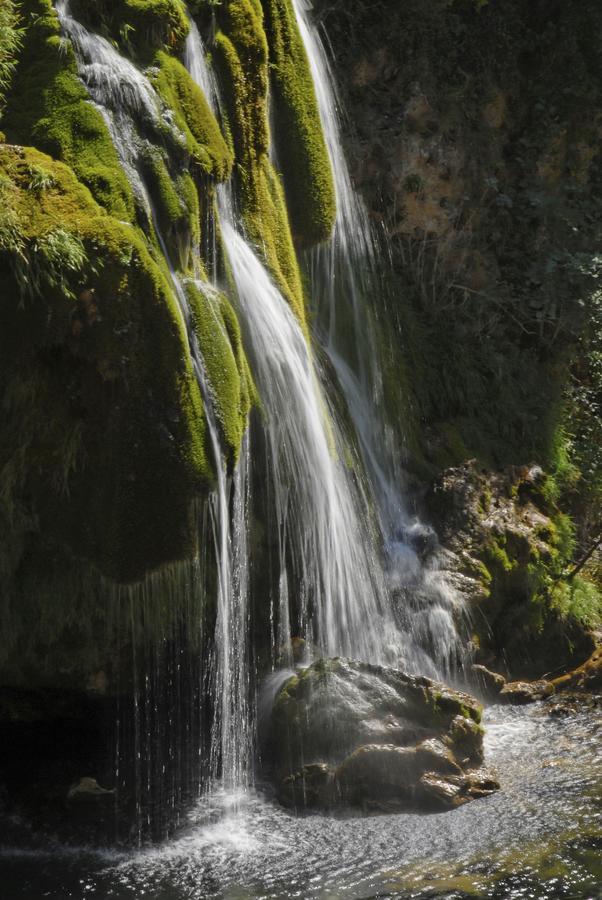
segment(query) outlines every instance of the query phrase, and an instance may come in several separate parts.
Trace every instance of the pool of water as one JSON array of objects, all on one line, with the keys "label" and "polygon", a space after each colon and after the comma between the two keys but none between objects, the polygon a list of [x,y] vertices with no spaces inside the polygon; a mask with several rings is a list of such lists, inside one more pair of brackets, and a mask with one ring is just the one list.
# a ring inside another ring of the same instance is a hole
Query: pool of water
[{"label": "pool of water", "polygon": [[486,758],[503,784],[500,793],[437,816],[410,814],[336,819],[318,815],[294,817],[259,793],[237,798],[216,797],[191,811],[187,825],[167,844],[128,853],[63,846],[49,842],[35,846],[0,847],[0,899],[117,900],[222,900],[306,898],[320,900],[368,900],[372,898],[422,898],[520,900],[566,898],[570,900],[599,900],[602,896],[602,706],[591,706],[565,716],[551,716],[545,704],[526,708],[489,708],[486,717]]}]

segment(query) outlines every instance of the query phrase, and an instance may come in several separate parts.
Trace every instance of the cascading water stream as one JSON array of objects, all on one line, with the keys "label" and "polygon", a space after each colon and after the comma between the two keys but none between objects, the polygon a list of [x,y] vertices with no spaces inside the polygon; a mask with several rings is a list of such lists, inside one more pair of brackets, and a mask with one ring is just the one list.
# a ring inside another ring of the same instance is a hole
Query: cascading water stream
[{"label": "cascading water stream", "polygon": [[[315,643],[320,653],[331,656],[342,654],[379,662],[398,662],[403,641],[391,616],[368,521],[370,516],[362,515],[362,496],[345,464],[336,455],[345,448],[333,414],[320,387],[320,376],[300,325],[258,257],[236,225],[233,199],[228,187],[218,187],[218,205],[222,237],[234,279],[239,303],[239,311],[254,363],[254,370],[266,415],[265,426],[280,538],[279,638],[282,644],[290,637],[291,606],[287,561],[292,559],[295,587],[299,600],[298,623],[310,646]],[[212,73],[208,69],[198,29],[192,28],[187,40],[185,61],[192,76],[205,93],[214,111],[218,113],[219,95]]]},{"label": "cascading water stream", "polygon": [[[222,210],[222,232],[238,294],[241,319],[246,329],[267,418],[266,426],[282,529],[286,531],[300,595],[308,600],[302,615],[308,636],[325,656],[344,655],[380,662],[396,660],[396,627],[388,615],[386,599],[379,577],[379,566],[366,524],[362,522],[349,473],[336,454],[341,444],[334,418],[330,417],[330,430],[327,423],[329,415],[309,348],[299,323],[248,243],[225,217]],[[313,630],[309,617],[315,617]]]},{"label": "cascading water stream", "polygon": [[[216,487],[209,497],[217,566],[217,607],[214,646],[213,702],[214,710],[210,759],[212,775],[228,791],[248,787],[251,769],[251,742],[248,706],[248,597],[247,502],[248,438],[244,439],[240,462],[232,478],[228,478],[221,446],[211,387],[206,374],[203,357],[194,327],[183,281],[172,263],[143,174],[137,120],[142,115],[164,136],[168,133],[177,145],[184,140],[171,121],[150,81],[101,36],[89,32],[70,15],[68,0],[58,0],[56,8],[62,27],[74,45],[80,75],[93,101],[105,118],[124,169],[130,178],[135,195],[146,216],[148,225],[153,227],[168,267],[188,343],[193,368],[202,396],[216,475]],[[211,310],[212,299],[208,284],[196,282]]]},{"label": "cascading water stream", "polygon": [[[424,566],[415,550],[416,537],[433,545],[434,534],[409,516],[401,493],[404,477],[387,423],[382,394],[382,373],[379,363],[379,350],[372,319],[366,303],[380,289],[375,242],[364,204],[354,190],[342,146],[341,131],[341,103],[336,91],[336,82],[324,43],[310,18],[311,0],[292,0],[311,70],[321,122],[333,174],[337,204],[337,214],[331,241],[311,251],[309,261],[314,298],[320,311],[326,310],[329,318],[325,349],[333,365],[354,423],[364,464],[376,498],[387,557],[389,589],[405,600],[401,622],[415,645],[428,651],[429,662],[425,653],[416,652],[406,660],[409,665],[421,664],[423,671],[434,675],[449,674],[458,656],[460,643],[454,622],[462,613],[460,601],[445,580],[434,553]],[[339,322],[345,312],[345,334]]]}]

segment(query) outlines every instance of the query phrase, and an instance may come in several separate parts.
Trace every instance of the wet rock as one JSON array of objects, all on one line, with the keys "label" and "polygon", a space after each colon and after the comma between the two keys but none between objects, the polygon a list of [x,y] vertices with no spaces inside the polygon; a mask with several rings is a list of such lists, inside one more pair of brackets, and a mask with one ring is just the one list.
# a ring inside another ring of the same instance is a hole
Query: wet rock
[{"label": "wet rock", "polygon": [[463,714],[454,717],[449,727],[449,732],[442,738],[448,745],[453,748],[454,756],[463,767],[468,767],[472,765],[479,765],[483,760],[482,729],[477,722]]},{"label": "wet rock", "polygon": [[311,650],[306,641],[300,637],[293,637],[286,643],[279,647],[278,656],[281,664],[286,665],[287,663],[296,665],[301,663],[306,660]]},{"label": "wet rock", "polygon": [[496,698],[500,693],[506,684],[506,678],[498,673],[492,671],[482,665],[474,664],[470,670],[474,681],[478,686],[481,692],[485,698],[490,699]]},{"label": "wet rock", "polygon": [[292,677],[279,691],[272,714],[272,752],[279,800],[289,807],[330,809],[351,806],[375,813],[404,809],[443,810],[491,792],[493,783],[474,773],[483,760],[481,708],[475,698],[423,677],[408,675],[396,670],[343,659],[320,660]]},{"label": "wet rock", "polygon": [[360,747],[344,760],[335,773],[337,786],[343,801],[352,805],[363,805],[367,803],[385,809],[396,800],[402,805],[411,806],[415,787],[422,773],[420,762],[414,749],[389,745],[368,744]]},{"label": "wet rock", "polygon": [[545,699],[554,693],[555,689],[551,682],[544,680],[530,682],[520,681],[507,683],[502,689],[499,694],[499,698],[500,702],[513,705],[524,705]]},{"label": "wet rock", "polygon": [[279,785],[279,801],[288,807],[294,807],[329,808],[333,802],[334,780],[334,770],[326,764],[322,763],[306,765],[299,771],[291,774],[282,779]]},{"label": "wet rock", "polygon": [[468,775],[443,778],[433,773],[425,773],[420,780],[419,788],[423,806],[434,811],[444,811],[455,808],[473,800],[486,797],[491,795],[501,788],[496,778],[486,770],[479,770]]},{"label": "wet rock", "polygon": [[67,799],[69,803],[97,803],[105,800],[114,795],[115,791],[102,788],[98,783],[96,779],[89,777],[84,777],[77,783],[71,786],[67,795]]}]

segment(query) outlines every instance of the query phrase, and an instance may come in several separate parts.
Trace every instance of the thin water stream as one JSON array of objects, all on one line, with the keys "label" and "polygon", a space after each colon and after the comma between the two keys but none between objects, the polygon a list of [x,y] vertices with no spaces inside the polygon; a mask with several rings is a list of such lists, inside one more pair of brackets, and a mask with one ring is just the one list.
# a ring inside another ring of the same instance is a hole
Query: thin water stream
[{"label": "thin water stream", "polygon": [[[250,780],[252,749],[252,716],[249,708],[247,496],[247,480],[249,447],[248,436],[243,441],[240,462],[231,478],[228,474],[222,450],[211,385],[207,376],[203,356],[195,330],[183,280],[173,263],[144,176],[139,121],[141,114],[163,134],[167,131],[177,143],[181,138],[160,98],[146,76],[102,37],[91,33],[71,16],[68,0],[58,0],[56,7],[62,27],[73,43],[81,78],[108,124],[117,152],[147,219],[147,228],[153,228],[170,276],[188,343],[189,354],[202,397],[216,479],[209,501],[217,575],[217,610],[211,664],[210,691],[214,707],[210,760],[211,780],[230,790],[246,786]],[[138,737],[135,756],[152,756],[151,735],[143,748]],[[210,286],[198,282],[207,303],[211,305]],[[149,684],[150,673],[145,673],[144,684]],[[137,721],[134,725],[135,735],[140,734]]]}]

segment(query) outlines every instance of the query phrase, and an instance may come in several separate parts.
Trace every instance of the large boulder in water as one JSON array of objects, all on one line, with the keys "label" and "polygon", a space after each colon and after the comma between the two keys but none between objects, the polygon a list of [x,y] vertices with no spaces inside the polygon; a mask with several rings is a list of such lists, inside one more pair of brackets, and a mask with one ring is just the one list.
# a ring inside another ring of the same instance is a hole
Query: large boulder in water
[{"label": "large boulder in water", "polygon": [[498,790],[499,784],[481,768],[483,760],[481,705],[471,696],[424,677],[405,674],[400,671],[346,659],[321,659],[289,679],[278,693],[273,707],[271,745],[279,800],[285,805],[297,808],[333,809],[353,806],[367,811],[384,812],[411,809],[442,811]]}]

